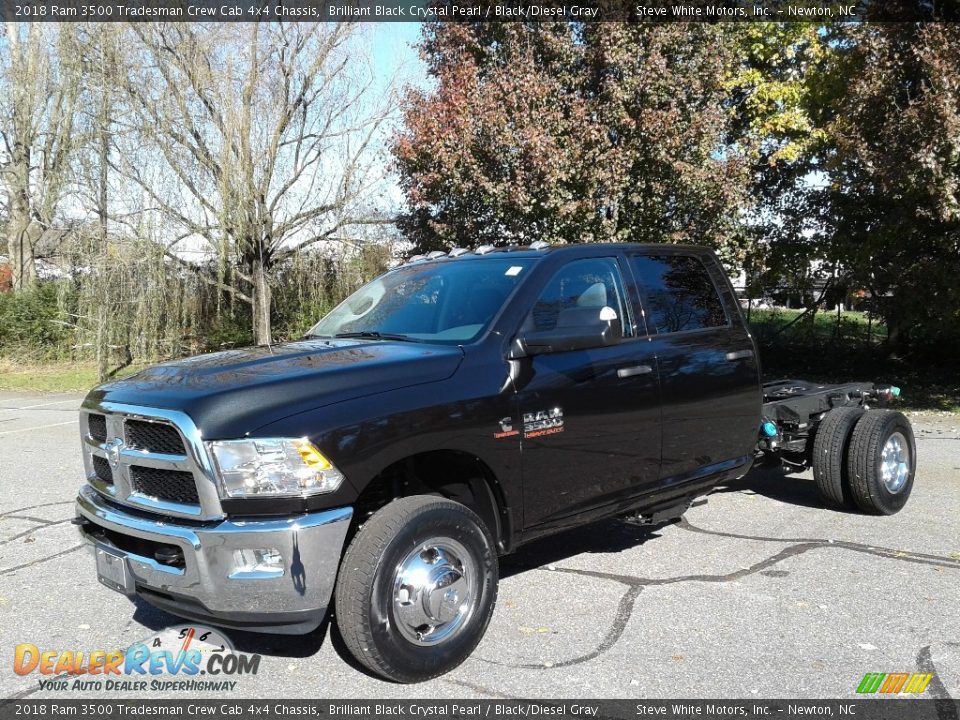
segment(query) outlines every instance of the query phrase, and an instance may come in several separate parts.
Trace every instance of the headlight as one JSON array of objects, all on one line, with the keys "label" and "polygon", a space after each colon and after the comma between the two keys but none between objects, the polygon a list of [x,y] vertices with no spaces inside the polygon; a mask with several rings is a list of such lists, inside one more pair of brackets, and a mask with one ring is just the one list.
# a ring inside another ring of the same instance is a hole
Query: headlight
[{"label": "headlight", "polygon": [[215,460],[219,474],[222,497],[268,497],[307,496],[335,491],[344,477],[320,451],[306,439],[267,438],[223,441],[215,441],[207,443]]}]

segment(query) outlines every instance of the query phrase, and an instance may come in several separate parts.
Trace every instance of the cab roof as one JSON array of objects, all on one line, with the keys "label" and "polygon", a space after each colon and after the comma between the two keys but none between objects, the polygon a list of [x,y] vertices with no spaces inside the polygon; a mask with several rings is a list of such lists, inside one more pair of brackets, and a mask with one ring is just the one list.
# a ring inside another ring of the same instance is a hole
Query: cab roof
[{"label": "cab roof", "polygon": [[577,243],[558,245],[543,243],[535,243],[531,245],[481,246],[475,249],[455,248],[449,251],[435,251],[422,255],[414,255],[404,265],[417,264],[441,260],[454,261],[467,260],[506,255],[521,258],[537,259],[558,254],[587,257],[611,251],[618,252],[644,252],[699,255],[712,253],[711,249],[703,246],[656,243]]}]

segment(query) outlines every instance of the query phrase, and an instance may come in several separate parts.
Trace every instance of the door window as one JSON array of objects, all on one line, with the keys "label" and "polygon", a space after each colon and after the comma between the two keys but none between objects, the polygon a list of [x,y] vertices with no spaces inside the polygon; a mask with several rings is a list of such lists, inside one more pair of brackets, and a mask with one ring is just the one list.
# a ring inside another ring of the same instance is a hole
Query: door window
[{"label": "door window", "polygon": [[631,261],[644,297],[649,332],[661,334],[701,329],[728,325],[729,321],[715,286],[705,266],[699,258],[688,256],[666,255],[662,256],[632,256]]},{"label": "door window", "polygon": [[[590,258],[570,262],[559,270],[548,283],[533,307],[522,329],[529,331],[551,330],[557,327],[578,325],[601,318],[611,319],[620,324],[623,337],[632,335],[619,267],[615,258]],[[615,314],[615,318],[608,315],[611,309]]]}]

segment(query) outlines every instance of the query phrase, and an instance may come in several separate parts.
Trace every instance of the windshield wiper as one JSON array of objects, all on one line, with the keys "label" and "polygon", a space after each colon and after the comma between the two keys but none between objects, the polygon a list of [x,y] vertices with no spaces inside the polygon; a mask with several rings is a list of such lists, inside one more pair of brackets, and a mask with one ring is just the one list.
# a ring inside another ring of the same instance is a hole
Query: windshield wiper
[{"label": "windshield wiper", "polygon": [[378,331],[358,331],[356,332],[341,332],[334,335],[335,338],[355,338],[379,340],[387,340],[417,342],[415,340],[405,335],[396,333],[382,333]]}]

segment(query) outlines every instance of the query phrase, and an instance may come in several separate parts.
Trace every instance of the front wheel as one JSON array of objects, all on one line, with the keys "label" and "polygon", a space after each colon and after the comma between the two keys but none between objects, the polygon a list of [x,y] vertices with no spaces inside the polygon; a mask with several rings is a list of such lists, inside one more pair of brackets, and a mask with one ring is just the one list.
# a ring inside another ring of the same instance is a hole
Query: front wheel
[{"label": "front wheel", "polygon": [[916,448],[914,435],[909,420],[900,412],[889,410],[870,410],[863,415],[854,428],[848,453],[848,471],[852,496],[857,506],[864,512],[881,515],[892,515],[904,507],[912,490],[916,466]]},{"label": "front wheel", "polygon": [[492,538],[480,518],[463,504],[432,496],[413,496],[393,501],[373,515],[357,533],[344,555],[335,594],[336,622],[348,650],[361,664],[382,677],[404,683],[424,681],[453,670],[469,656],[484,634],[494,608],[498,582],[497,558]]}]

